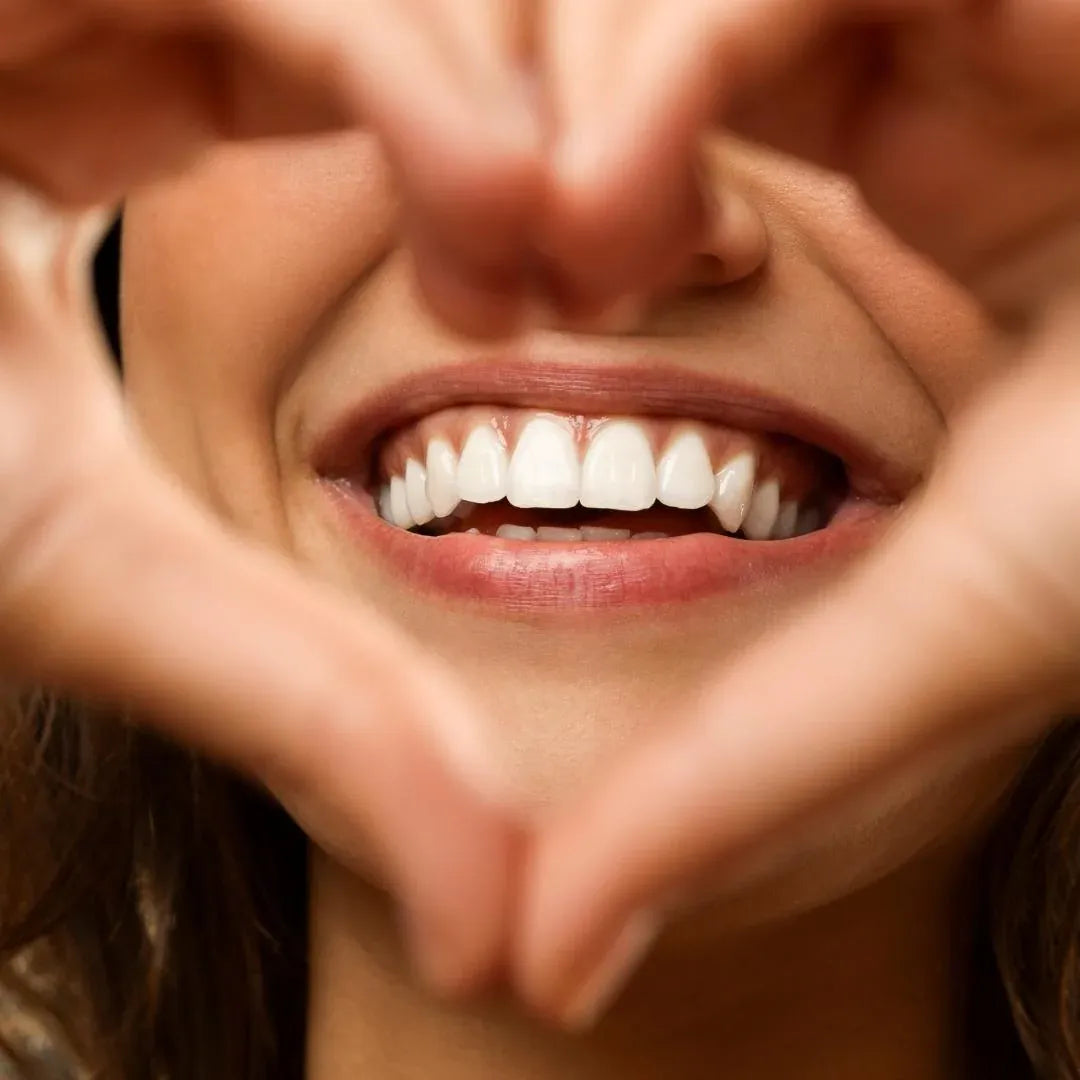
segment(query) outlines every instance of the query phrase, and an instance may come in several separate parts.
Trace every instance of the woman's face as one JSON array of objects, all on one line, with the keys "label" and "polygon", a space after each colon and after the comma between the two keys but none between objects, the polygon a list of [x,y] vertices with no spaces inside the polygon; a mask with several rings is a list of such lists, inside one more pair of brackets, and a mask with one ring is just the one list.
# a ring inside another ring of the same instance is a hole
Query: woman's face
[{"label": "woman's face", "polygon": [[[842,572],[886,527],[929,468],[951,418],[998,364],[994,339],[964,295],[878,224],[843,180],[741,144],[717,139],[709,154],[715,180],[735,196],[710,248],[618,335],[534,331],[498,344],[463,340],[433,321],[417,298],[391,177],[371,137],[350,136],[222,150],[192,173],[132,201],[126,218],[124,302],[127,385],[139,420],[163,458],[217,513],[383,613],[449,664],[485,710],[488,739],[522,794],[540,804],[566,797],[641,726],[669,722],[709,672]],[[783,905],[819,903],[893,870],[929,848],[952,849],[979,828],[1010,767],[985,760],[918,776],[802,852],[799,869],[769,893]]]}]

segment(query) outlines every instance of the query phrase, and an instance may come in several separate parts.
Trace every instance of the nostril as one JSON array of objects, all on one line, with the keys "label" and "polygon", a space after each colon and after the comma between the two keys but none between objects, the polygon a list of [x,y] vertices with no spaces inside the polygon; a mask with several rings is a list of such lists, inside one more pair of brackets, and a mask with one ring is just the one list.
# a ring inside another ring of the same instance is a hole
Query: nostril
[{"label": "nostril", "polygon": [[720,286],[732,284],[755,275],[764,265],[769,254],[770,238],[766,224],[759,210],[747,196],[732,188],[713,190],[706,235],[687,274],[692,276],[687,284]]}]

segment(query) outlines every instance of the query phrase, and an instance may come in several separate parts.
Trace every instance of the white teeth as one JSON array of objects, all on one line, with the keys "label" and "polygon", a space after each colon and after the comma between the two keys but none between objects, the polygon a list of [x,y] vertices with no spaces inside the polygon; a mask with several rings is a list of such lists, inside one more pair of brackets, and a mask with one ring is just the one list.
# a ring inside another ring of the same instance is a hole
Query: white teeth
[{"label": "white teeth", "polygon": [[629,540],[631,536],[631,531],[627,530],[598,527],[583,527],[581,531],[584,541],[622,541]]},{"label": "white teeth", "polygon": [[648,509],[655,502],[657,494],[656,472],[649,440],[640,426],[628,421],[618,421],[607,424],[593,437],[586,455],[582,473],[581,504],[590,508],[632,511]]},{"label": "white teeth", "polygon": [[582,531],[578,529],[547,527],[540,527],[537,531],[537,540],[551,542],[568,542],[581,541],[583,537]]},{"label": "white teeth", "polygon": [[412,528],[414,523],[408,508],[406,485],[404,479],[395,476],[390,481],[390,498],[391,520],[398,527],[406,530]]},{"label": "white teeth", "polygon": [[386,484],[381,487],[378,498],[378,514],[384,521],[393,524],[393,516],[391,498],[391,488],[389,484]]},{"label": "white teeth", "polygon": [[511,505],[521,508],[567,509],[577,505],[581,486],[581,468],[573,432],[566,423],[542,416],[531,420],[521,432],[509,466],[507,489],[507,498]]},{"label": "white teeth", "polygon": [[496,537],[500,539],[524,541],[532,541],[537,539],[536,531],[528,527],[509,525],[504,525],[499,527],[496,533]]},{"label": "white teeth", "polygon": [[743,532],[747,539],[759,541],[769,538],[776,523],[780,504],[780,491],[778,482],[772,479],[758,486],[742,526]]},{"label": "white teeth", "polygon": [[[685,428],[670,440],[657,466],[645,426],[626,419],[606,421],[593,433],[581,465],[574,430],[569,421],[550,414],[534,415],[522,428],[512,455],[495,425],[481,423],[470,432],[460,458],[446,438],[435,438],[428,443],[425,459],[409,458],[403,476],[394,476],[375,491],[376,510],[385,521],[408,530],[436,519],[465,521],[478,504],[491,504],[506,498],[515,507],[557,510],[576,506],[626,512],[644,511],[658,502],[687,512],[710,505],[724,531],[754,540],[784,540],[818,530],[824,521],[817,507],[800,508],[795,500],[780,501],[780,481],[775,476],[759,484],[757,456],[749,449],[730,459],[714,476],[705,439],[698,430]],[[671,534],[589,526],[578,529],[503,525],[496,535],[501,539],[570,542],[578,540],[601,542],[667,538]]]},{"label": "white teeth", "polygon": [[778,513],[776,523],[772,532],[772,539],[777,540],[791,539],[795,534],[799,511],[798,503],[794,501],[788,501],[781,504]]},{"label": "white teeth", "polygon": [[691,510],[699,509],[709,504],[714,494],[715,483],[710,459],[703,439],[695,432],[686,432],[678,437],[668,448],[660,461],[657,471],[659,501],[670,507]]},{"label": "white teeth", "polygon": [[433,439],[429,444],[427,450],[427,494],[435,516],[441,519],[450,516],[458,505],[459,499],[457,483],[458,461],[456,453],[448,443],[440,439]]},{"label": "white teeth", "polygon": [[497,502],[506,497],[508,464],[506,451],[498,434],[492,426],[484,425],[474,429],[465,444],[458,466],[457,487],[461,498],[477,504],[485,504]]},{"label": "white teeth", "polygon": [[427,476],[425,468],[417,462],[410,459],[406,464],[405,480],[408,510],[416,525],[425,525],[433,519],[435,515],[427,494]]},{"label": "white teeth", "polygon": [[747,514],[753,494],[757,460],[751,452],[745,452],[730,460],[715,476],[715,493],[710,503],[723,528],[730,533],[735,533],[740,529]]}]

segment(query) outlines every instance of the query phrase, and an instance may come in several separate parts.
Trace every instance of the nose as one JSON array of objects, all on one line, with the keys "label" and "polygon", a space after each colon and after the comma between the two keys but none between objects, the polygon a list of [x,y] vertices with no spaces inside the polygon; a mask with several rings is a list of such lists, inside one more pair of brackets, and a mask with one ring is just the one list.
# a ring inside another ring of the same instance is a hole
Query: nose
[{"label": "nose", "polygon": [[753,276],[765,265],[769,250],[769,233],[761,212],[749,196],[734,186],[723,186],[710,189],[700,245],[687,262],[673,276],[668,286],[673,289],[720,287],[736,284]]},{"label": "nose", "polygon": [[766,219],[752,197],[734,184],[713,181],[703,188],[703,213],[696,243],[654,274],[655,283],[648,293],[624,297],[605,311],[563,323],[561,328],[599,334],[639,334],[645,332],[663,308],[691,294],[699,300],[711,292],[720,292],[753,278],[767,264],[771,244]]}]

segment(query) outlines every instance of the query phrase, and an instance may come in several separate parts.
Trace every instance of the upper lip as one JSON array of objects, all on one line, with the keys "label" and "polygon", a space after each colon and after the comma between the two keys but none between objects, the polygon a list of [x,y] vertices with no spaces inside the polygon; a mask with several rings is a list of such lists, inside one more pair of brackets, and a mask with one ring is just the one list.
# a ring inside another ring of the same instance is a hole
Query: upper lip
[{"label": "upper lip", "polygon": [[662,415],[722,424],[736,429],[791,437],[830,452],[844,464],[852,495],[887,502],[901,501],[922,478],[908,462],[887,457],[861,437],[803,403],[768,394],[751,385],[683,369],[663,359],[642,359],[630,365],[596,365],[562,361],[549,363],[513,354],[454,364],[410,374],[382,387],[378,392],[345,408],[322,430],[315,432],[306,456],[320,476],[354,475],[367,461],[375,441],[392,430],[443,409],[466,404],[492,404],[591,415]]}]

